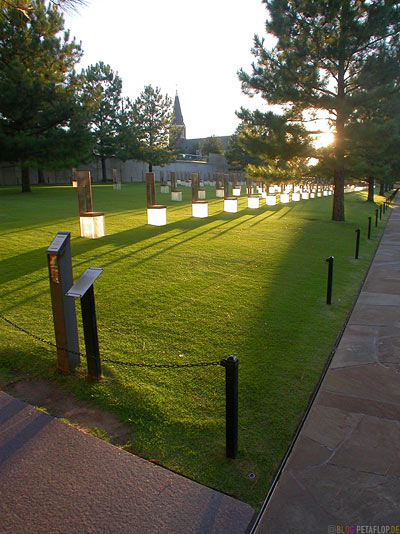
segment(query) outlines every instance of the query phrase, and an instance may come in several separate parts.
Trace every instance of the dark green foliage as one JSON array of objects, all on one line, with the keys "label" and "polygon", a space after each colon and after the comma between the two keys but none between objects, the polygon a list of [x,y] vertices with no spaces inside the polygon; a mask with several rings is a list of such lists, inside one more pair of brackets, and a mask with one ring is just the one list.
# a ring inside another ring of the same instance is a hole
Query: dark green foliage
[{"label": "dark green foliage", "polygon": [[177,154],[175,147],[177,138],[179,135],[179,129],[173,126],[173,117],[172,100],[167,96],[162,96],[160,88],[147,85],[140,95],[135,101],[132,109],[133,123],[136,124],[138,137],[141,147],[138,158],[148,163],[150,173],[153,165],[162,165],[174,160]]},{"label": "dark green foliage", "polygon": [[239,72],[243,90],[249,94],[258,93],[270,104],[284,105],[298,116],[307,109],[328,111],[336,134],[332,157],[335,191],[332,216],[334,220],[344,220],[344,188],[346,148],[345,143],[345,128],[355,110],[366,98],[372,99],[386,87],[395,78],[399,50],[398,39],[400,28],[400,3],[390,0],[359,1],[355,0],[329,1],[317,0],[263,0],[269,12],[266,30],[278,39],[272,50],[267,50],[262,39],[255,35],[253,52],[256,58],[252,73]]},{"label": "dark green foliage", "polygon": [[87,126],[90,113],[90,99],[82,92],[83,78],[75,74],[74,67],[82,55],[81,47],[74,41],[69,41],[68,31],[60,38],[64,26],[63,17],[54,8],[46,6],[42,0],[33,1],[29,19],[17,9],[9,9],[6,18],[0,19],[0,160],[21,164],[23,172],[23,191],[30,191],[27,169],[31,166],[50,168],[72,166],[85,159],[90,152],[91,140]]},{"label": "dark green foliage", "polygon": [[230,169],[235,170],[244,170],[247,164],[251,162],[251,157],[248,153],[246,149],[242,146],[240,134],[242,129],[242,125],[239,125],[234,134],[230,136],[228,145],[228,149],[225,155]]},{"label": "dark green foliage", "polygon": [[101,61],[94,65],[89,66],[84,73],[88,91],[97,94],[99,98],[99,105],[91,121],[91,129],[95,140],[94,155],[100,159],[102,164],[102,169],[103,181],[107,181],[105,159],[115,156],[117,149],[117,133],[118,133],[122,99],[121,95],[122,87],[122,81],[118,74],[114,73],[110,66]]},{"label": "dark green foliage", "polygon": [[225,150],[224,151],[224,146],[221,140],[218,138],[214,136],[210,136],[205,139],[201,147],[201,152],[203,156],[205,156],[211,153],[216,154],[224,154]]},{"label": "dark green foliage", "polygon": [[290,122],[287,116],[275,114],[271,112],[263,113],[259,111],[251,112],[242,108],[237,115],[242,120],[238,142],[250,157],[246,167],[248,175],[256,179],[271,183],[297,182],[307,175],[308,169],[306,165],[307,158],[311,157],[311,142],[309,133],[298,121]]},{"label": "dark green foliage", "polygon": [[133,102],[128,98],[122,98],[122,104],[118,119],[118,129],[117,136],[115,141],[116,147],[115,155],[122,160],[125,161],[129,159],[140,159],[141,153],[141,146],[139,138],[139,130],[135,121],[136,117]]}]

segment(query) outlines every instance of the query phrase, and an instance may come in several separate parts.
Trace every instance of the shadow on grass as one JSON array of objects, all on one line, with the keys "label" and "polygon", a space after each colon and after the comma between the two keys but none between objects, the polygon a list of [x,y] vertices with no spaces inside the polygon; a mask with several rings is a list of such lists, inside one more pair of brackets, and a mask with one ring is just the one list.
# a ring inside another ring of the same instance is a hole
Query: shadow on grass
[{"label": "shadow on grass", "polygon": [[[213,226],[213,230],[220,229],[224,226],[245,216],[245,219],[224,230],[221,235],[230,231],[247,221],[250,216],[256,218],[266,211],[265,206],[258,209],[259,213],[255,213],[247,208],[239,211],[235,214],[223,212],[202,219],[190,217],[186,219],[173,222],[161,227],[145,225],[107,235],[102,238],[91,240],[78,237],[71,237],[71,252],[73,258],[78,257],[83,253],[104,247],[110,244],[115,244],[113,251],[117,251],[152,238],[151,243],[134,251],[126,256],[140,252],[159,244],[165,243],[172,239],[176,239],[177,233],[159,240],[155,243],[153,239],[176,230],[181,230],[180,237],[200,228],[219,223],[217,226]],[[46,254],[47,246],[28,251],[0,261],[0,271],[1,275],[0,284],[4,284],[41,269],[47,265]],[[94,261],[110,254],[109,250],[94,255]],[[207,227],[204,232],[200,232],[187,239],[189,241],[201,236],[211,229]],[[25,232],[31,230],[31,226],[27,224]],[[168,248],[172,248],[181,244],[184,240]],[[36,224],[33,228],[39,228]],[[101,266],[110,264],[106,263]]]}]

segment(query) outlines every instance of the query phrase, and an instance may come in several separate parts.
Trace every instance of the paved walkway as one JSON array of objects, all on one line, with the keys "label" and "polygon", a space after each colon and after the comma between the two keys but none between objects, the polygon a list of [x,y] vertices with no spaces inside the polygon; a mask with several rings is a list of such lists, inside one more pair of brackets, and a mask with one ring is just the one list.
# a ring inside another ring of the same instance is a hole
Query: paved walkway
[{"label": "paved walkway", "polygon": [[394,533],[400,533],[400,206],[395,204],[368,275],[344,333],[315,401],[273,492],[267,499],[262,513],[251,530],[255,534],[273,534]]},{"label": "paved walkway", "polygon": [[0,391],[0,534],[166,534],[242,534],[255,513],[250,506],[187,479],[117,448],[101,440],[86,434]]}]

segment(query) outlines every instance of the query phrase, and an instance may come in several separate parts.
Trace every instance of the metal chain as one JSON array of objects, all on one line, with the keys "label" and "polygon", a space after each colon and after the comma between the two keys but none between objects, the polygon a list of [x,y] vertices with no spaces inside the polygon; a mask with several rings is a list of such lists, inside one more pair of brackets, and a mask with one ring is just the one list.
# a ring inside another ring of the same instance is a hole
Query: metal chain
[{"label": "metal chain", "polygon": [[[179,368],[202,367],[220,365],[223,360],[221,360],[210,362],[201,362],[193,363],[175,364],[139,363],[108,359],[102,357],[100,361],[123,366],[135,367],[156,368]],[[11,326],[33,338],[40,342],[61,350],[66,350],[65,347],[60,347],[53,343],[32,333],[8,319],[0,314],[0,318]],[[83,353],[69,350],[68,352],[82,357],[94,359],[96,357]]]},{"label": "metal chain", "polygon": [[111,360],[106,358],[102,358],[102,361],[118,365],[125,366],[132,366],[152,368],[175,368],[202,367],[220,365],[222,360],[210,362],[187,363],[183,364],[155,364],[157,363],[148,364],[144,363],[126,362],[115,360]]}]

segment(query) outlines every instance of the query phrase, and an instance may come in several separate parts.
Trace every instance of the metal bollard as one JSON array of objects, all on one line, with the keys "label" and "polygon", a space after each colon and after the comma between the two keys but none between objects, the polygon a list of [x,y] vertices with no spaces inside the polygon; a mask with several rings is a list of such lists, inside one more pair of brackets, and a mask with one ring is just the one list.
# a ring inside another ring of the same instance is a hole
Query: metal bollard
[{"label": "metal bollard", "polygon": [[333,266],[334,258],[335,257],[331,256],[325,260],[329,264],[328,268],[328,272],[327,291],[327,296],[326,303],[330,305],[331,304],[332,296],[332,290],[333,270]]},{"label": "metal bollard", "polygon": [[379,218],[381,221],[382,217],[382,208],[383,208],[382,204],[380,204],[379,209]]},{"label": "metal bollard", "polygon": [[375,214],[375,227],[379,226],[378,225],[378,215],[379,211],[377,207]]},{"label": "metal bollard", "polygon": [[238,358],[232,355],[221,361],[221,365],[225,368],[226,409],[226,456],[229,458],[236,458],[238,443],[238,362]]},{"label": "metal bollard", "polygon": [[360,236],[360,229],[356,229],[355,231],[356,233],[356,244],[355,255],[355,259],[358,259],[359,255]]},{"label": "metal bollard", "polygon": [[371,224],[372,218],[370,215],[368,218],[368,240],[371,239]]}]

